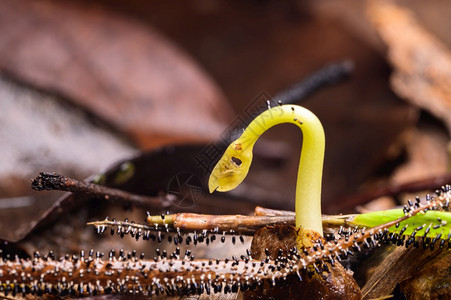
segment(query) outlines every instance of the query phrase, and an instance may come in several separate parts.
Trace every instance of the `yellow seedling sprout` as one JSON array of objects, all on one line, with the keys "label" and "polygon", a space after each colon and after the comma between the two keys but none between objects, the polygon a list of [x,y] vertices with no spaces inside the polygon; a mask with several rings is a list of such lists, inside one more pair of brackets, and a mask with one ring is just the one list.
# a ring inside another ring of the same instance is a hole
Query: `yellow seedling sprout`
[{"label": "yellow seedling sprout", "polygon": [[323,236],[321,213],[321,189],[325,144],[325,137],[322,125],[317,117],[307,109],[296,105],[281,105],[269,109],[262,113],[253,120],[243,132],[241,136],[229,145],[225,152],[214,168],[209,179],[209,187],[210,193],[217,191],[228,191],[234,189],[243,181],[247,174],[252,161],[252,150],[258,138],[268,129],[278,124],[289,123],[296,125],[302,130],[303,137],[296,189],[295,211],[296,219],[296,227],[315,231]]}]

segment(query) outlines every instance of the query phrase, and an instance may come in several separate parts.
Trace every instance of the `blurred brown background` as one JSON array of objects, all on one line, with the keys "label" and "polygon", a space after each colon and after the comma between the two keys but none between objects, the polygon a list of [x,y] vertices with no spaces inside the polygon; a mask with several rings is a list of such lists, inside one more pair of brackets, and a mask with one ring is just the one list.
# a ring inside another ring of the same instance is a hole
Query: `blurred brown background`
[{"label": "blurred brown background", "polygon": [[[272,96],[327,64],[345,59],[352,60],[355,68],[352,77],[343,83],[322,90],[302,103],[318,115],[325,127],[327,143],[324,177],[324,212],[331,213],[352,211],[353,207],[344,204],[350,196],[382,184],[411,182],[447,173],[449,163],[447,145],[449,137],[445,117],[421,108],[400,88],[390,86],[390,76],[402,67],[396,59],[387,55],[404,33],[394,27],[394,39],[387,38],[378,20],[397,22],[401,17],[378,8],[377,2],[345,1],[199,1],[184,1],[176,4],[159,1],[50,1],[4,0],[0,9],[0,190],[0,208],[7,218],[29,206],[36,216],[47,209],[61,194],[36,194],[30,190],[29,180],[40,171],[54,171],[81,179],[101,172],[117,161],[163,145],[208,143],[215,140],[252,103],[262,95]],[[237,194],[260,200],[276,208],[291,209],[302,134],[292,126],[279,126],[266,133],[265,139],[274,141],[270,149],[281,149],[283,163],[274,165],[257,158],[244,187]],[[428,59],[440,58],[447,62],[451,28],[450,3],[443,1],[398,1],[432,38],[425,40],[442,51]],[[428,60],[421,60],[412,72],[423,73],[429,65]],[[384,199],[377,208],[393,207],[398,200]],[[438,98],[450,91],[446,89],[449,76],[440,81],[445,88],[436,93]],[[430,76],[443,76],[431,68]],[[229,206],[227,213],[239,213]],[[406,63],[414,67],[417,61],[411,60]],[[430,103],[440,102],[428,96]],[[411,48],[405,53],[417,53]]]}]

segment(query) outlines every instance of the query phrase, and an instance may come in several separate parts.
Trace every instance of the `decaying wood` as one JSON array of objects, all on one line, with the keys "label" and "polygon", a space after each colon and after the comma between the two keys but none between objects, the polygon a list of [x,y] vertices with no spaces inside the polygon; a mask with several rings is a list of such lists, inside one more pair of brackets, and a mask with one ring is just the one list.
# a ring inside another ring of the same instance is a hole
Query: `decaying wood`
[{"label": "decaying wood", "polygon": [[388,58],[394,68],[391,80],[392,89],[402,98],[430,112],[437,117],[443,120],[451,133],[451,77],[451,52],[447,47],[419,24],[412,12],[395,4],[391,1],[371,1],[368,10],[369,17],[382,39],[388,46]]},{"label": "decaying wood", "polygon": [[[402,282],[400,286],[400,289],[405,296],[409,299],[443,299],[451,296],[451,256],[449,252],[443,251],[439,254],[437,256],[426,263],[419,271],[414,273],[413,276]],[[422,259],[426,254],[420,254]]]},{"label": "decaying wood", "polygon": [[[373,299],[385,296],[391,294],[397,284],[404,282],[410,278],[415,276],[420,269],[441,260],[442,265],[447,259],[449,262],[450,253],[446,250],[441,249],[437,246],[432,252],[429,248],[425,249],[421,246],[418,248],[407,248],[401,247],[397,248],[390,254],[383,261],[374,271],[372,276],[367,281],[362,289],[363,299]],[[432,288],[432,285],[427,288]]]},{"label": "decaying wood", "polygon": [[[269,298],[280,299],[361,299],[361,294],[360,289],[356,282],[350,273],[346,271],[340,263],[338,262],[332,264],[326,262],[329,272],[314,273],[313,271],[310,275],[308,270],[304,270],[296,276],[295,274],[289,275],[285,281],[273,287],[267,284],[263,284],[259,289],[245,293],[245,297],[249,299],[260,299],[262,294]],[[321,237],[314,233],[305,232],[301,229],[296,229],[295,227],[282,225],[265,227],[256,232],[253,239],[251,248],[252,258],[259,260],[263,260],[268,256],[274,258],[285,255],[294,247],[298,245],[297,241],[301,235],[309,235],[308,240],[315,240]]]}]

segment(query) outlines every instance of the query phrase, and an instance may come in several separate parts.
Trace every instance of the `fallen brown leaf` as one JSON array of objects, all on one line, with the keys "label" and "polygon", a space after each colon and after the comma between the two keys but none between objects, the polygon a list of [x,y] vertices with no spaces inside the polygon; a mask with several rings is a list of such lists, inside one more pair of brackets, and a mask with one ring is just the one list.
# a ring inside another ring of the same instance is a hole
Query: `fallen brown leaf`
[{"label": "fallen brown leaf", "polygon": [[78,104],[128,135],[142,147],[148,148],[152,146],[177,142],[210,141],[221,133],[231,116],[231,110],[225,102],[221,92],[193,61],[153,29],[94,5],[54,1],[45,1],[9,0],[3,2],[0,11],[0,70],[12,75],[22,81],[45,90],[54,91]]},{"label": "fallen brown leaf", "polygon": [[402,98],[428,111],[445,122],[451,132],[451,53],[447,47],[419,24],[412,12],[389,1],[369,1],[368,15],[383,41],[388,45],[388,58],[395,69],[391,77],[391,84],[394,91]]},{"label": "fallen brown leaf", "polygon": [[420,126],[407,132],[406,133],[405,138],[407,161],[396,169],[392,175],[391,182],[395,184],[401,184],[418,180],[441,176],[448,173],[449,159],[447,149],[448,136],[444,130],[440,130],[440,128],[429,126]]}]

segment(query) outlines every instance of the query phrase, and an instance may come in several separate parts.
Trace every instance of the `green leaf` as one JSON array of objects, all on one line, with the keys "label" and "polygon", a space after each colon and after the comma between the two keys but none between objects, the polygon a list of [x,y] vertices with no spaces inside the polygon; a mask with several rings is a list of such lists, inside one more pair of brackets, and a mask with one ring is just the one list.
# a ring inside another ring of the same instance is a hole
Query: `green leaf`
[{"label": "green leaf", "polygon": [[[421,236],[425,234],[426,230],[428,230],[427,237],[435,237],[440,234],[442,239],[447,239],[449,234],[451,233],[451,212],[437,211],[429,210],[429,211],[417,214],[399,223],[399,226],[393,226],[388,228],[389,232],[396,233],[400,233],[403,228],[407,226],[403,231],[402,235],[411,235],[415,232],[415,236]],[[389,210],[379,211],[357,215],[348,223],[361,227],[371,228],[403,217],[404,213],[402,209],[393,209]]]}]

